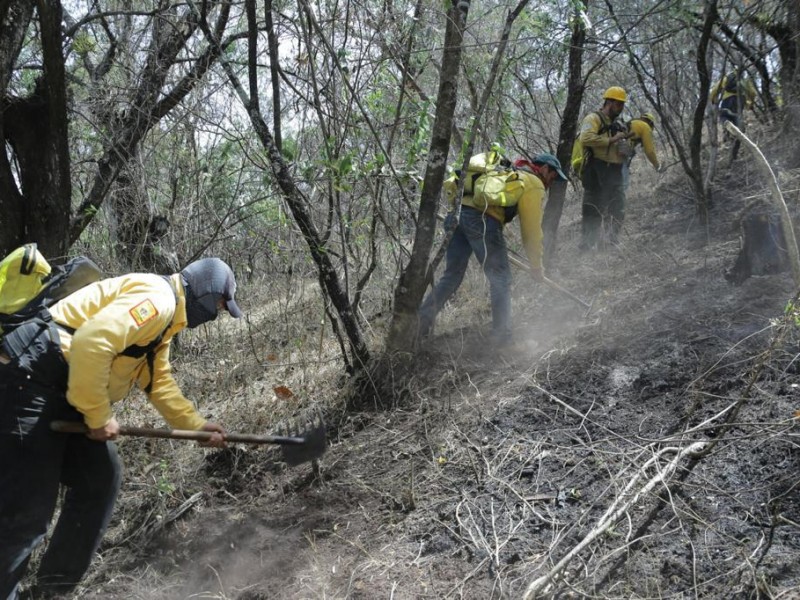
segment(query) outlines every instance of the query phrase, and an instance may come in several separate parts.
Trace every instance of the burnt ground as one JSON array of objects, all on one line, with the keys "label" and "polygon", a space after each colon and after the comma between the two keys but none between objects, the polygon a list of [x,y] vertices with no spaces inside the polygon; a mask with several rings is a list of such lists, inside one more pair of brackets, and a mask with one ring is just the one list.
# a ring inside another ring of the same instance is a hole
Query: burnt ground
[{"label": "burnt ground", "polygon": [[[708,227],[700,223],[677,174],[658,177],[639,163],[622,247],[585,256],[577,253],[578,203],[574,197],[565,214],[558,265],[549,271],[552,277],[594,304],[589,314],[569,299],[516,277],[517,347],[499,354],[486,344],[486,290],[479,273],[472,273],[453,306],[442,313],[435,336],[422,349],[412,376],[397,380],[405,398],[393,407],[330,417],[331,447],[316,471],[308,465],[289,470],[275,467],[269,450],[243,448],[207,453],[179,498],[151,495],[153,519],[141,492],[137,501],[141,524],[116,522],[102,555],[79,595],[92,598],[476,598],[580,598],[800,598],[800,453],[797,424],[800,340],[795,323],[781,318],[795,291],[790,273],[753,277],[737,288],[724,281],[739,249],[736,221],[746,203],[768,189],[750,164],[742,160],[720,176]],[[797,171],[784,173],[783,186],[797,190]],[[129,445],[129,452],[147,453],[146,447]],[[155,457],[150,470],[166,469]]]}]

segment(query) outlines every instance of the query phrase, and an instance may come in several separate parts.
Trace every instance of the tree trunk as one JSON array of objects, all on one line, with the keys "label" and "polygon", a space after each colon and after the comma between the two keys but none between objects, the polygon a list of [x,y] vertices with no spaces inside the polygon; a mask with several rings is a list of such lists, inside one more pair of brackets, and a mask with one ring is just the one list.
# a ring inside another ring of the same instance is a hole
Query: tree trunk
[{"label": "tree trunk", "polygon": [[706,195],[701,160],[701,149],[704,114],[707,105],[710,86],[710,76],[706,62],[706,55],[717,15],[716,0],[707,1],[702,24],[696,59],[700,82],[698,87],[699,101],[694,111],[688,149],[681,122],[672,112],[670,107],[664,105],[660,100],[661,95],[659,91],[662,84],[653,69],[644,65],[637,52],[630,44],[625,31],[614,13],[611,0],[606,0],[606,6],[619,27],[620,39],[626,50],[632,68],[640,85],[640,90],[659,114],[661,127],[671,140],[682,167],[695,191],[697,211],[704,223],[707,219],[707,211],[709,199]]},{"label": "tree trunk", "polygon": [[111,235],[117,260],[126,270],[138,272],[152,272],[168,275],[179,270],[180,266],[174,253],[160,245],[170,228],[169,220],[162,216],[156,215],[143,188],[146,176],[143,172],[138,147],[133,157],[124,165],[111,190],[107,204],[107,212],[111,218]]},{"label": "tree trunk", "polygon": [[[116,176],[135,152],[146,133],[193,89],[216,58],[216,50],[208,49],[190,66],[186,75],[169,91],[163,91],[169,69],[174,65],[197,24],[167,13],[156,15],[152,36],[152,47],[138,80],[139,88],[131,92],[129,110],[117,116],[116,127],[107,133],[108,145],[98,163],[93,185],[75,215],[70,218],[71,202],[71,179],[64,55],[65,36],[62,30],[62,22],[69,19],[58,0],[0,0],[0,143],[3,149],[0,154],[0,252],[4,253],[25,242],[35,241],[46,256],[57,261],[78,238],[100,208]],[[25,97],[11,97],[8,91],[23,41],[29,33],[34,6],[38,17],[43,69],[32,93]],[[227,21],[231,5],[222,2],[217,27],[221,32]],[[108,73],[109,63],[105,61],[95,74]]]},{"label": "tree trunk", "polygon": [[740,221],[742,246],[733,267],[725,273],[726,280],[735,285],[740,285],[752,275],[763,275],[772,274],[789,270],[790,262],[787,251],[787,245],[782,232],[780,217],[767,207],[762,206],[745,215]]},{"label": "tree trunk", "polygon": [[272,0],[265,0],[265,27],[267,32],[269,55],[272,95],[273,117],[273,127],[275,144],[279,151],[282,151],[281,111],[280,73],[279,56],[279,43],[278,38],[275,32],[272,13],[273,11],[273,4]]},{"label": "tree trunk", "polygon": [[707,223],[709,203],[704,182],[701,156],[703,123],[706,111],[711,83],[706,61],[707,53],[714,25],[717,19],[717,0],[710,0],[707,4],[704,16],[704,23],[698,46],[696,60],[699,79],[699,99],[693,117],[692,133],[689,142],[689,147],[691,162],[691,168],[688,173],[695,189],[697,201],[697,210],[702,222]]},{"label": "tree trunk", "polygon": [[[69,238],[71,243],[76,242],[107,197],[112,186],[119,173],[136,153],[141,142],[149,131],[194,88],[222,52],[220,45],[211,45],[202,52],[183,78],[168,91],[163,91],[170,71],[179,59],[179,55],[197,29],[199,17],[191,9],[181,15],[173,14],[156,15],[151,34],[153,41],[144,66],[138,77],[138,87],[131,92],[130,106],[123,114],[117,115],[118,123],[110,134],[110,138],[103,155],[99,160],[92,186],[70,222]],[[226,27],[230,11],[230,4],[223,2],[215,24],[215,30],[219,36]],[[179,28],[173,21],[180,22]]]},{"label": "tree trunk", "polygon": [[[583,56],[586,39],[586,32],[584,23],[580,16],[580,9],[577,9],[574,15],[568,62],[568,82],[566,103],[562,115],[559,133],[559,139],[556,154],[563,167],[570,165],[572,146],[576,137],[584,89],[584,84],[582,74]],[[548,200],[544,210],[543,223],[545,264],[550,267],[554,259],[557,248],[557,234],[567,189],[567,182],[555,181],[548,194]],[[584,4],[584,9],[588,7],[588,0]]]},{"label": "tree trunk", "polygon": [[417,311],[426,288],[426,274],[435,231],[437,211],[449,150],[457,96],[464,30],[470,5],[464,0],[452,1],[448,12],[440,77],[432,135],[417,217],[417,230],[409,263],[402,273],[395,289],[395,301],[392,321],[385,348],[389,353],[400,352],[412,352],[417,335],[418,324]]},{"label": "tree trunk", "polygon": [[[66,90],[61,30],[62,13],[60,2],[53,0],[37,0],[36,7],[39,19],[43,64],[43,70],[31,95],[23,98],[3,98],[2,142],[4,147],[0,178],[4,200],[0,250],[4,254],[25,242],[36,242],[43,253],[56,261],[65,255],[68,248],[68,225],[71,196],[70,165],[66,103]],[[3,33],[9,32],[11,38],[3,41],[3,52],[13,47],[13,40],[26,31],[31,17],[30,12],[17,3],[5,6]],[[16,57],[7,54],[2,57],[3,81],[7,86]],[[14,157],[10,162],[5,150],[7,145]],[[16,167],[16,174],[12,168],[12,160]]]},{"label": "tree trunk", "polygon": [[800,131],[800,2],[787,2],[788,25],[791,33],[785,44],[786,50],[781,52],[787,62],[783,71],[787,80],[785,86],[786,91],[783,96],[787,111],[790,117],[795,135]]},{"label": "tree trunk", "polygon": [[[370,361],[369,352],[346,292],[342,286],[330,255],[316,228],[305,200],[295,184],[288,166],[260,112],[257,94],[258,89],[256,56],[257,30],[254,0],[247,0],[246,7],[248,26],[248,81],[251,94],[247,94],[229,62],[222,57],[218,38],[201,19],[200,25],[210,44],[217,49],[223,69],[248,114],[252,126],[268,156],[272,172],[296,223],[309,247],[310,253],[317,267],[321,287],[334,307],[343,328],[349,344],[350,355],[343,351],[347,369],[352,372],[363,368]],[[332,325],[337,334],[339,325],[335,319],[331,318]]]},{"label": "tree trunk", "polygon": [[800,3],[796,1],[784,2],[786,10],[786,22],[778,22],[774,19],[765,23],[759,19],[753,17],[750,21],[754,26],[763,31],[776,41],[780,58],[779,78],[782,90],[781,94],[784,104],[783,108],[787,119],[786,128],[794,132],[795,136],[800,129]]},{"label": "tree trunk", "polygon": [[24,199],[15,180],[15,176],[7,150],[8,135],[5,116],[7,112],[9,100],[6,96],[6,90],[11,79],[13,68],[33,13],[33,5],[27,0],[18,0],[0,3],[0,95],[0,142],[3,146],[0,150],[0,198],[5,199],[0,216],[0,252],[3,256],[16,247],[24,240],[24,230],[25,204]]}]

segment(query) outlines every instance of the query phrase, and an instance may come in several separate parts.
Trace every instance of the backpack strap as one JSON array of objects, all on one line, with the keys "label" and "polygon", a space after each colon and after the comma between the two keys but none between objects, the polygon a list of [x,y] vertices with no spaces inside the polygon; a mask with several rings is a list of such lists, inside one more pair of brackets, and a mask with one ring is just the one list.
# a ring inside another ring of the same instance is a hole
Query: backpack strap
[{"label": "backpack strap", "polygon": [[[601,111],[594,111],[600,121],[601,125],[596,135],[603,135],[609,132],[611,127],[611,122],[606,122],[605,117]],[[591,147],[583,146],[583,165],[582,169],[586,167],[594,158],[594,153]]]},{"label": "backpack strap", "polygon": [[600,120],[601,126],[598,131],[598,135],[602,135],[608,133],[610,130],[611,124],[610,120],[607,124],[605,117],[602,112],[598,110],[599,111],[595,111],[595,112]]},{"label": "backpack strap", "polygon": [[37,262],[37,245],[34,243],[24,245],[24,250],[20,265],[20,274],[24,275],[28,275],[32,274]]},{"label": "backpack strap", "polygon": [[[120,354],[128,357],[137,358],[146,357],[147,364],[150,375],[150,380],[144,390],[146,394],[150,393],[152,389],[154,372],[154,362],[157,348],[161,343],[166,333],[171,327],[174,321],[174,317],[167,326],[163,329],[159,335],[146,345],[132,345],[124,349]],[[170,287],[173,292],[177,309],[178,298],[177,294],[168,276],[162,276]]]}]

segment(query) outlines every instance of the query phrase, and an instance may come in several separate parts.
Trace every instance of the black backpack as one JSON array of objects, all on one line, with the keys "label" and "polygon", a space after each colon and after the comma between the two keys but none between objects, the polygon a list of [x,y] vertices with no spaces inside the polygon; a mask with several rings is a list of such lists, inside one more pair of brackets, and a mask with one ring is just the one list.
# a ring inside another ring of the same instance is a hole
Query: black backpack
[{"label": "black backpack", "polygon": [[[72,259],[63,265],[54,267],[49,275],[43,279],[41,290],[21,308],[10,314],[0,313],[0,334],[2,338],[2,349],[19,370],[40,384],[62,390],[66,389],[68,367],[60,351],[58,328],[74,334],[76,329],[54,322],[48,308],[80,289],[103,278],[102,270],[87,257],[80,256]],[[151,379],[145,390],[146,394],[151,391],[155,352],[171,324],[146,346],[132,345],[124,349],[120,354],[135,358],[146,357]]]},{"label": "black backpack", "polygon": [[0,334],[6,335],[28,320],[47,314],[46,309],[67,296],[91,283],[98,281],[102,278],[102,272],[98,266],[87,257],[80,256],[70,260],[66,264],[54,267],[49,275],[42,280],[43,288],[20,309],[10,314],[0,313]]}]

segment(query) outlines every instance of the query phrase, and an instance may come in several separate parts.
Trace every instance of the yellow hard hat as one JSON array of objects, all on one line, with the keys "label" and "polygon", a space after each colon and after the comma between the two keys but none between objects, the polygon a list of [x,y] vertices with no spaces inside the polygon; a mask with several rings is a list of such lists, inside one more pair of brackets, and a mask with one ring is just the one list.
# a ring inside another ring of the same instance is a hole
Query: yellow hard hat
[{"label": "yellow hard hat", "polygon": [[653,127],[656,125],[657,119],[655,115],[650,112],[646,112],[641,115],[641,119],[644,119],[649,121]]},{"label": "yellow hard hat", "polygon": [[603,99],[607,99],[625,102],[627,101],[627,95],[625,91],[622,87],[616,86],[612,86],[607,89],[603,95]]}]

